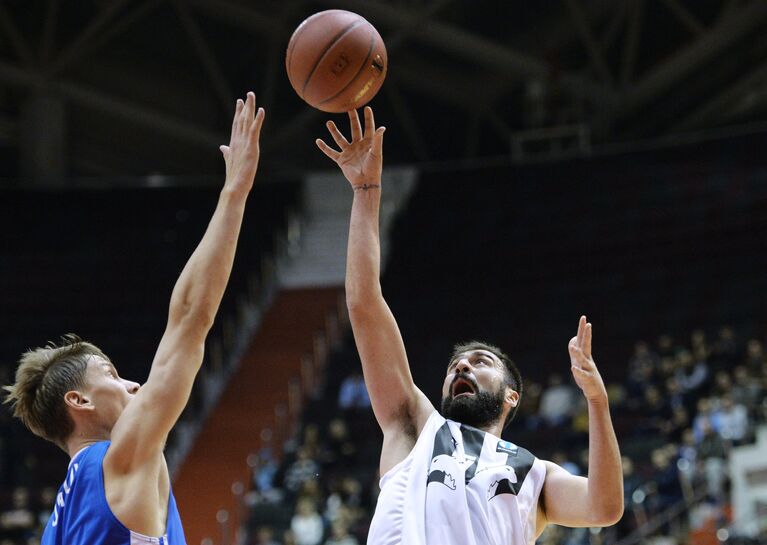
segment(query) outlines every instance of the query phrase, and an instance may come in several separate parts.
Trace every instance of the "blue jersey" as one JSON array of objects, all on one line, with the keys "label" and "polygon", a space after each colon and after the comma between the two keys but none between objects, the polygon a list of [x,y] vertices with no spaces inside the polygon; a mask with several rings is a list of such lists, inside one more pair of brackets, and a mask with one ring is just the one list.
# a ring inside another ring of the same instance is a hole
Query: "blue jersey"
[{"label": "blue jersey", "polygon": [[103,460],[111,442],[105,441],[94,444],[79,452],[70,462],[66,478],[57,495],[55,507],[43,533],[41,545],[141,545],[149,543],[160,545],[186,545],[182,525],[172,490],[169,495],[166,532],[163,537],[148,537],[129,530],[115,516],[107,503],[104,485]]}]

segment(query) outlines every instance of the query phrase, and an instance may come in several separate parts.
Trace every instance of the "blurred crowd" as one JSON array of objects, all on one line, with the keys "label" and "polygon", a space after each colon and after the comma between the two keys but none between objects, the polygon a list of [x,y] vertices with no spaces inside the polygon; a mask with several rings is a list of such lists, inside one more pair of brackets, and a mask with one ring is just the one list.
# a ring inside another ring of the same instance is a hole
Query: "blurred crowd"
[{"label": "blurred crowd", "polygon": [[[625,515],[614,528],[601,530],[548,528],[538,541],[541,545],[613,543],[668,512],[678,510],[683,516],[663,518],[654,533],[671,537],[669,543],[686,543],[690,532],[714,516],[717,526],[727,526],[730,506],[727,456],[731,449],[753,441],[756,427],[767,420],[767,362],[762,341],[755,339],[741,340],[726,326],[711,339],[698,330],[682,343],[665,334],[653,342],[637,342],[622,381],[608,385],[612,413],[623,456]],[[356,545],[364,543],[378,492],[377,466],[381,438],[360,372],[354,372],[344,379],[333,399],[315,400],[318,405],[335,407],[320,418],[309,409],[293,440],[284,445],[266,445],[248,459],[253,481],[243,499],[248,509],[241,534],[244,545]],[[505,437],[524,446],[541,458],[551,459],[572,473],[586,476],[588,459],[588,417],[585,401],[569,377],[553,374],[543,383],[528,379],[520,411]],[[51,484],[34,489],[19,486],[3,496],[0,514],[0,545],[37,544],[40,527],[48,517],[55,493]],[[0,461],[8,459],[8,443],[0,442]],[[6,414],[0,418],[1,426],[9,425]]]}]

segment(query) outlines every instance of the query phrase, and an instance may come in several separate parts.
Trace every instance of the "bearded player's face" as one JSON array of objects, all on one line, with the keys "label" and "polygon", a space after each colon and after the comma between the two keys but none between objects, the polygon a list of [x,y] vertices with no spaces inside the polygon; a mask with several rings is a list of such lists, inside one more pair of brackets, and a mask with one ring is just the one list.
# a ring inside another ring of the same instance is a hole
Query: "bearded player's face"
[{"label": "bearded player's face", "polygon": [[502,361],[491,352],[484,350],[473,350],[456,355],[448,367],[442,390],[442,416],[475,427],[482,427],[502,419],[507,387],[505,377],[506,370]]}]

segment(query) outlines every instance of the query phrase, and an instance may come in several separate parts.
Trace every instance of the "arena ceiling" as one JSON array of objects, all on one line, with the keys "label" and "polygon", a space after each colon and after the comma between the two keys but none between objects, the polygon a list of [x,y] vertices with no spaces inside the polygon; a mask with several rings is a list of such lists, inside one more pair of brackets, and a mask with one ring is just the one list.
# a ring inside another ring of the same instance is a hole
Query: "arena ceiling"
[{"label": "arena ceiling", "polygon": [[275,179],[326,165],[326,158],[314,148],[313,139],[323,134],[325,115],[304,105],[290,88],[284,69],[284,55],[289,36],[300,21],[315,11],[337,7],[361,13],[379,29],[388,48],[390,64],[387,81],[373,103],[378,121],[388,126],[385,153],[387,163],[443,164],[512,154],[522,160],[716,128],[759,124],[767,119],[767,4],[762,0],[496,0],[347,0],[321,1],[277,0],[5,0],[0,3],[0,178],[5,186],[61,184],[63,179],[110,179],[109,183],[141,183],[141,179],[211,180],[222,171],[217,145],[226,141],[234,99],[252,88],[269,112],[262,141],[262,170]]}]

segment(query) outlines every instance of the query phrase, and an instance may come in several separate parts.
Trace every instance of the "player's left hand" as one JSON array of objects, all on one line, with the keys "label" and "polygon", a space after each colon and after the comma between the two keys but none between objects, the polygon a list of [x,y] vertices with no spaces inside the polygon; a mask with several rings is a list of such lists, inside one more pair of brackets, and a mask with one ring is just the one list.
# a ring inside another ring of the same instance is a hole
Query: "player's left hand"
[{"label": "player's left hand", "polygon": [[385,127],[375,127],[373,112],[370,107],[365,107],[364,111],[365,123],[364,133],[356,110],[349,111],[351,131],[351,141],[347,140],[337,127],[333,121],[328,121],[326,125],[330,134],[341,151],[333,149],[321,139],[317,139],[316,143],[320,150],[340,167],[343,173],[354,189],[367,185],[380,185],[382,169],[382,146]]},{"label": "player's left hand", "polygon": [[588,323],[585,316],[581,316],[578,327],[577,335],[571,339],[568,346],[571,362],[571,370],[575,381],[588,401],[607,402],[607,393],[602,379],[593,359],[591,350],[592,338],[592,325]]}]

